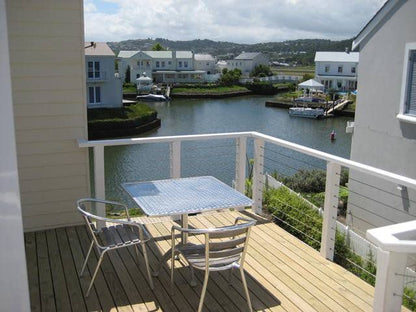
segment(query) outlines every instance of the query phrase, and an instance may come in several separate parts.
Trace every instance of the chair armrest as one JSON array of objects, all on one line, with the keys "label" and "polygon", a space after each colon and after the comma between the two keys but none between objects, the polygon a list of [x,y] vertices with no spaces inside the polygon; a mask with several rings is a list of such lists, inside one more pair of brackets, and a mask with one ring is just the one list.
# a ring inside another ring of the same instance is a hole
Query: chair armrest
[{"label": "chair armrest", "polygon": [[[127,206],[124,204],[117,202],[108,200],[92,198],[82,198],[77,201],[77,206],[81,206],[79,205],[86,202],[92,202],[96,203],[107,204],[115,206],[119,206],[124,208],[127,218],[127,220],[130,220],[130,218]],[[106,220],[101,220],[100,218],[100,221],[104,221]],[[102,218],[106,218],[104,217],[99,217]]]}]

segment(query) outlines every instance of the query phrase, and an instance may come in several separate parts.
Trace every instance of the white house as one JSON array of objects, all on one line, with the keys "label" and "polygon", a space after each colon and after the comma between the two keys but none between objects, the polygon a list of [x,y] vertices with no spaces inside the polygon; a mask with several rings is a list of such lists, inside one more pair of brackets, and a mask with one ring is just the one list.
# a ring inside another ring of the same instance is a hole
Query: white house
[{"label": "white house", "polygon": [[[360,52],[360,67],[358,79],[358,90],[354,129],[351,151],[351,159],[366,164],[412,178],[416,178],[416,31],[416,0],[405,1],[389,0],[384,5],[356,37],[353,43],[353,49]],[[352,228],[362,232],[367,229],[416,219],[416,193],[398,184],[383,182],[377,178],[352,171],[349,179],[348,222]]]},{"label": "white house", "polygon": [[226,68],[230,70],[239,69],[242,71],[242,76],[248,76],[254,68],[258,65],[268,65],[269,61],[267,57],[263,54],[259,52],[243,52],[232,60],[226,61]]},{"label": "white house", "polygon": [[122,84],[119,75],[115,73],[115,55],[105,42],[93,42],[91,43],[86,43],[85,50],[85,55],[87,94],[87,102],[88,108],[103,107],[122,107]]},{"label": "white house", "polygon": [[216,72],[216,61],[214,57],[212,55],[208,54],[195,54],[194,57],[194,65],[196,70],[201,70],[205,71],[208,75],[217,73]]},{"label": "white house", "polygon": [[324,85],[325,89],[333,89],[341,91],[353,91],[357,89],[357,78],[359,59],[359,52],[316,52],[315,59],[315,79]]},{"label": "white house", "polygon": [[157,83],[178,83],[182,82],[186,83],[195,82],[204,82],[204,75],[208,72],[205,70],[200,70],[195,67],[194,53],[191,51],[120,51],[118,55],[119,67],[120,74],[124,77],[128,67],[130,67],[130,81],[133,82],[138,78],[143,76],[147,76]]}]

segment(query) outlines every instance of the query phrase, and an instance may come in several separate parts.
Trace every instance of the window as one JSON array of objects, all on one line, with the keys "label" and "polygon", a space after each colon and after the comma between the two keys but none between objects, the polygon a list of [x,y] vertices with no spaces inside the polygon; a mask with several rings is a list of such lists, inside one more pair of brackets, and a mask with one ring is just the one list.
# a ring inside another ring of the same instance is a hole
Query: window
[{"label": "window", "polygon": [[397,116],[400,120],[413,123],[416,123],[416,43],[409,43],[406,44],[404,64],[403,73],[402,83],[401,102],[400,112]]},{"label": "window", "polygon": [[351,73],[356,73],[356,67],[352,67],[351,69]]},{"label": "window", "polygon": [[184,61],[184,67],[187,68],[188,66],[188,62],[186,61]]},{"label": "window", "polygon": [[325,68],[325,73],[328,73],[330,70],[330,65],[326,65]]},{"label": "window", "polygon": [[165,66],[165,61],[161,61],[161,67],[164,68]]},{"label": "window", "polygon": [[101,102],[101,88],[98,86],[94,86],[96,87],[90,87],[88,88],[89,92],[88,91],[89,101],[87,101],[91,104],[100,104]]},{"label": "window", "polygon": [[156,61],[156,68],[159,68],[160,66],[160,62],[158,61]]},{"label": "window", "polygon": [[88,78],[91,79],[95,79],[100,78],[100,62],[96,61],[88,61]]},{"label": "window", "polygon": [[172,64],[171,61],[168,61],[168,65],[171,65]]},{"label": "window", "polygon": [[178,67],[181,68],[182,66],[182,61],[179,61],[178,63]]},{"label": "window", "polygon": [[342,73],[343,71],[343,66],[338,66],[338,73]]}]

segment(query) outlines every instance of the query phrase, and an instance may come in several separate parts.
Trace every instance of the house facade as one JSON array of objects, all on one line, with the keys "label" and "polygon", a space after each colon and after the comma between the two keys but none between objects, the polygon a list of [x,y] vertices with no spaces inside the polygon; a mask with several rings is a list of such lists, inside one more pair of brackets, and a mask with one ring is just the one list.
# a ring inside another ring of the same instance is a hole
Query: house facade
[{"label": "house facade", "polygon": [[0,171],[0,204],[1,208],[0,221],[1,240],[0,245],[2,252],[0,259],[0,295],[1,309],[5,311],[30,311],[30,307],[23,235],[23,231],[60,227],[72,224],[80,224],[82,220],[73,203],[79,198],[90,196],[90,188],[88,151],[78,148],[77,138],[87,138],[87,119],[83,16],[83,0],[50,1],[0,0],[0,67],[2,103],[0,107],[0,124],[2,130],[0,156],[1,160]]},{"label": "house facade", "polygon": [[323,84],[326,90],[333,89],[340,91],[353,91],[357,89],[357,78],[359,59],[359,52],[316,52],[315,59],[315,80]]},{"label": "house facade", "polygon": [[[360,74],[358,78],[358,90],[354,129],[350,159],[411,178],[416,178],[416,166],[415,162],[416,148],[416,23],[416,0],[402,1],[388,0],[353,42],[353,49],[360,52]],[[366,175],[356,171],[350,172],[347,222],[352,228],[362,232],[367,229],[416,219],[416,193],[401,185],[384,182],[375,177]]]},{"label": "house facade", "polygon": [[263,54],[259,52],[243,52],[232,60],[226,61],[225,67],[229,70],[240,69],[243,76],[249,76],[252,70],[258,65],[268,65],[269,61],[267,57]]},{"label": "house facade", "polygon": [[193,51],[120,51],[118,55],[119,72],[125,81],[126,77],[125,77],[128,67],[130,68],[130,81],[134,82],[139,78],[143,76],[149,77],[156,83],[184,83],[205,82],[204,77],[208,71],[204,69],[199,70],[195,67],[196,63]]},{"label": "house facade", "polygon": [[121,79],[118,74],[115,73],[115,55],[105,42],[94,42],[92,43],[86,43],[85,49],[86,81],[87,86],[86,90],[87,94],[87,102],[88,108],[107,107],[122,107],[122,84]]}]

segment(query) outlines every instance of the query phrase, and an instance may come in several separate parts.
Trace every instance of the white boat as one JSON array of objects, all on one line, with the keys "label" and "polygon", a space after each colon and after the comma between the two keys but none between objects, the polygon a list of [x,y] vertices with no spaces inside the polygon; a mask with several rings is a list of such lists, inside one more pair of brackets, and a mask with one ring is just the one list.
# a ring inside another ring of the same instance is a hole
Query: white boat
[{"label": "white boat", "polygon": [[138,100],[147,101],[166,101],[170,100],[170,98],[164,95],[152,94],[148,94],[144,95],[139,95],[135,98]]},{"label": "white boat", "polygon": [[324,109],[319,108],[299,107],[292,107],[290,108],[289,109],[289,115],[292,116],[298,117],[313,118],[321,118],[324,114]]}]

